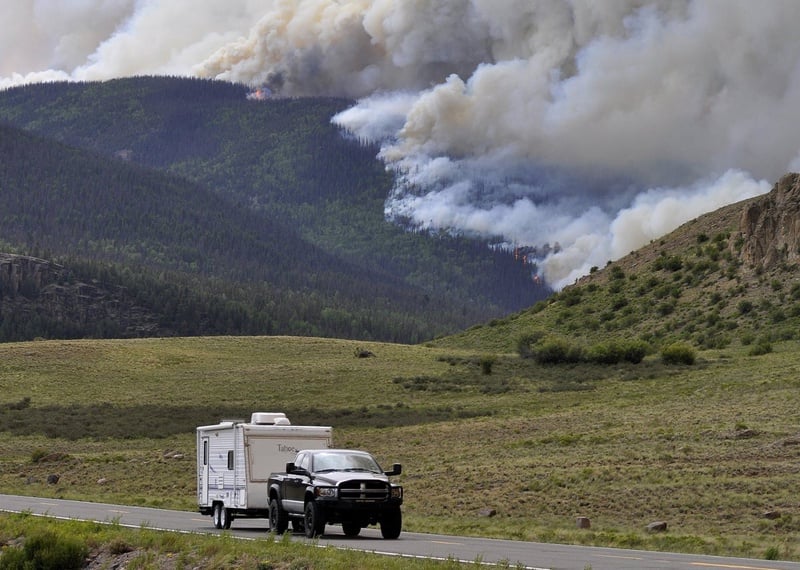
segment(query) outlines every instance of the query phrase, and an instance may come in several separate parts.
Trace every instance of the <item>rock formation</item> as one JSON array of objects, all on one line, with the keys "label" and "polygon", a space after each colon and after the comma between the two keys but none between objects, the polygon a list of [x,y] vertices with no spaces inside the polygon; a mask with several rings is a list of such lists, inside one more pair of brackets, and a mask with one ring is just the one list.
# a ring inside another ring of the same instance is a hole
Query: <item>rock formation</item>
[{"label": "rock formation", "polygon": [[753,267],[768,270],[782,263],[796,263],[800,258],[800,174],[786,174],[769,193],[749,203],[744,209],[741,216],[740,229],[744,243],[741,250],[742,262]]}]

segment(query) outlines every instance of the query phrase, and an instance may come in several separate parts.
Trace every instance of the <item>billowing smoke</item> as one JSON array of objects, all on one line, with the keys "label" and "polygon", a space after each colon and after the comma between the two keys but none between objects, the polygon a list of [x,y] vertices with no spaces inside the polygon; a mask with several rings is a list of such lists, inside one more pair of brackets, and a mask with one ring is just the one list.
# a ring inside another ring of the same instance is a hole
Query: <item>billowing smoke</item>
[{"label": "billowing smoke", "polygon": [[54,0],[22,0],[0,9],[1,86],[49,78],[98,79],[149,73],[197,75],[247,83],[278,95],[334,95],[352,97],[358,102],[333,120],[360,139],[381,142],[381,156],[398,180],[386,202],[386,216],[421,227],[495,236],[511,245],[558,245],[541,264],[547,282],[558,287],[657,238],[698,215],[765,192],[783,172],[800,168],[800,36],[794,29],[800,15],[800,3],[793,0],[409,0],[173,0],[84,0],[67,3]]}]

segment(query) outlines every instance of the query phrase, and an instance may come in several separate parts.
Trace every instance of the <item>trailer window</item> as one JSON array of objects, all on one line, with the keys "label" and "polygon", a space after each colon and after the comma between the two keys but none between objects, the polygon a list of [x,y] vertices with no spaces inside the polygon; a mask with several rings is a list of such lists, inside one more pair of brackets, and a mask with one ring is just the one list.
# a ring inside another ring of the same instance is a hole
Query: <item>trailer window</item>
[{"label": "trailer window", "polygon": [[208,441],[204,439],[203,444],[203,464],[204,466],[208,465],[209,453],[208,445]]},{"label": "trailer window", "polygon": [[233,470],[234,468],[234,452],[231,450],[228,451],[227,460],[227,469],[229,470]]}]

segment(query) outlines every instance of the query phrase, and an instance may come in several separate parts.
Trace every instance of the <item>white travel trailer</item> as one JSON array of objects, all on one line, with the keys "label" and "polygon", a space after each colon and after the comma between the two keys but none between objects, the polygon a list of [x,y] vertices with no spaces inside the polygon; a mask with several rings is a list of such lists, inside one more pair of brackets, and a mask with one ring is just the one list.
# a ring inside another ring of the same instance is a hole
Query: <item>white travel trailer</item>
[{"label": "white travel trailer", "polygon": [[332,428],[328,426],[293,426],[284,413],[256,412],[251,415],[250,423],[243,420],[222,420],[219,424],[197,427],[197,495],[199,512],[204,515],[212,515],[215,528],[229,528],[233,519],[239,517],[268,517],[268,479],[271,473],[284,470],[287,462],[293,461],[298,451],[304,449],[332,447]]}]

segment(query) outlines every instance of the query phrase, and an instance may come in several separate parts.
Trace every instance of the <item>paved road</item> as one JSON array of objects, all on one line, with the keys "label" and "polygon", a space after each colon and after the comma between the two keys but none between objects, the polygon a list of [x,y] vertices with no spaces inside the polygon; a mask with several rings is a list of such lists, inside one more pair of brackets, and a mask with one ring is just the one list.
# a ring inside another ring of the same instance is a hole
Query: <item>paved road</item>
[{"label": "paved road", "polygon": [[[383,540],[377,530],[365,529],[359,537],[353,538],[344,537],[339,526],[327,526],[326,535],[317,541],[310,541],[301,535],[295,535],[294,540],[392,555],[419,557],[452,558],[472,563],[476,561],[487,563],[504,562],[533,569],[562,570],[708,570],[800,570],[800,563],[652,552],[593,547],[586,547],[403,532],[398,540]],[[221,532],[213,528],[211,518],[190,512],[0,494],[0,511],[24,512],[61,518],[113,522],[126,526],[213,534]],[[262,539],[267,532],[267,521],[262,519],[235,519],[229,532],[235,536],[252,539]]]}]

